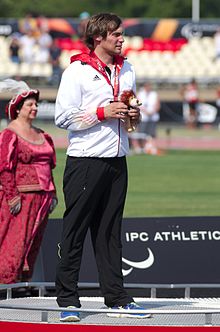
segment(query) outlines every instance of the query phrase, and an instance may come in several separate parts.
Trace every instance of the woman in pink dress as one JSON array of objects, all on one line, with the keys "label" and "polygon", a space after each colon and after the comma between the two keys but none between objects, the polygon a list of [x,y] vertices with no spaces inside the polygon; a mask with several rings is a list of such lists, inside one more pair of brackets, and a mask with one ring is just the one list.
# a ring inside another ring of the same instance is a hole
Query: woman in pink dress
[{"label": "woman in pink dress", "polygon": [[49,213],[51,213],[57,204],[56,192],[52,174],[52,170],[55,166],[56,162],[56,157],[53,142],[51,138],[48,134],[32,125],[32,121],[36,118],[37,112],[37,104],[39,97],[39,91],[28,88],[20,92],[10,101],[6,107],[6,114],[10,121],[8,127],[0,133],[0,283],[6,283],[6,284],[29,280],[32,275],[36,258],[38,254]]}]

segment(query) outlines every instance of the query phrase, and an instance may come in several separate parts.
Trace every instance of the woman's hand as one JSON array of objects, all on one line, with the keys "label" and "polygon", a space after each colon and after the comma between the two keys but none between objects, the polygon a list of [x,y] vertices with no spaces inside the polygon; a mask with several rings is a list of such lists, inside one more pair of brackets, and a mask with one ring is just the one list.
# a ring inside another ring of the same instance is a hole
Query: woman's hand
[{"label": "woman's hand", "polygon": [[58,200],[56,196],[54,198],[53,196],[49,209],[49,214],[52,213],[58,203]]},{"label": "woman's hand", "polygon": [[16,204],[10,207],[10,213],[13,215],[15,215],[19,213],[21,209],[21,201],[19,200]]}]

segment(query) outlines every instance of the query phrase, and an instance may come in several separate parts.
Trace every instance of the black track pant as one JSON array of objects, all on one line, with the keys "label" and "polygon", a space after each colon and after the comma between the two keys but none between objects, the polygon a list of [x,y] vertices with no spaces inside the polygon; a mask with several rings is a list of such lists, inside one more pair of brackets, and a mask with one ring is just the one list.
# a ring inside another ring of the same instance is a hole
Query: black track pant
[{"label": "black track pant", "polygon": [[126,293],[123,286],[122,263],[121,224],[127,188],[127,167],[125,157],[115,158],[90,158],[68,157],[64,174],[64,194],[66,209],[64,216],[63,230],[61,244],[61,256],[57,268],[56,284],[58,305],[64,307],[72,305],[73,306],[80,307],[79,297],[77,291],[77,286],[82,255],[83,245],[88,228],[90,228],[92,241],[99,274],[99,279],[101,291],[107,306],[111,307],[115,305],[124,305],[134,300]]}]

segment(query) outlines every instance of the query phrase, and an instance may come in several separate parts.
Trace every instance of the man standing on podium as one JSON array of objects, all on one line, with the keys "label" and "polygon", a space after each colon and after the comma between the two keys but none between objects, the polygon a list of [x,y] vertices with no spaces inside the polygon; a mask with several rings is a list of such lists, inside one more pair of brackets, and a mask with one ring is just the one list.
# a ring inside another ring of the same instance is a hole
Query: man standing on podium
[{"label": "man standing on podium", "polygon": [[[124,103],[119,101],[120,94],[125,90],[136,90],[134,69],[131,65],[121,54],[124,40],[123,35],[122,21],[117,15],[108,13],[101,13],[91,17],[88,22],[85,34],[85,42],[91,53],[78,54],[71,57],[71,63],[63,73],[58,92],[56,103],[55,122],[57,126],[69,131],[69,145],[67,149],[67,157],[63,183],[64,196],[66,208],[63,220],[63,229],[60,247],[60,259],[57,267],[56,284],[58,306],[77,309],[72,311],[62,311],[60,320],[64,322],[79,321],[80,317],[78,310],[81,306],[77,288],[84,241],[88,230],[90,230],[99,276],[100,287],[106,306],[113,309],[120,309],[121,313],[109,313],[108,316],[121,317],[145,318],[151,316],[141,311],[145,310],[134,302],[133,298],[128,295],[123,286],[122,263],[121,226],[127,188],[127,173],[126,156],[129,151],[128,133],[126,127],[127,118],[135,126],[139,120],[140,114],[139,108],[128,108]],[[132,309],[138,309],[141,313],[132,314],[128,312]]]}]

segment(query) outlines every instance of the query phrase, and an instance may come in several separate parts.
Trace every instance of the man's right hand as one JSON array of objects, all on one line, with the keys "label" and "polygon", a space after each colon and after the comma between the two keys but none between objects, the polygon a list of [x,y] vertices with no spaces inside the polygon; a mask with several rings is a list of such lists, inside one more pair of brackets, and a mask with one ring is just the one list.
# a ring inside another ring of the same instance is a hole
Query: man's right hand
[{"label": "man's right hand", "polygon": [[128,116],[128,109],[127,105],[122,102],[113,102],[108,105],[104,107],[104,115],[105,119],[111,118],[126,119]]}]

